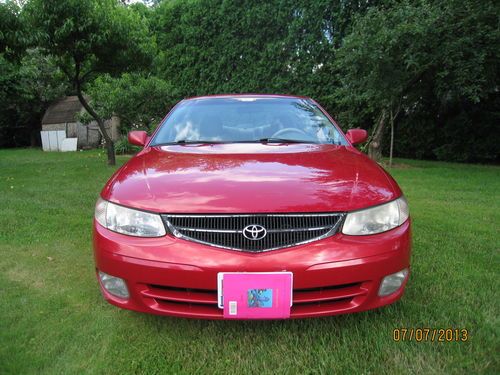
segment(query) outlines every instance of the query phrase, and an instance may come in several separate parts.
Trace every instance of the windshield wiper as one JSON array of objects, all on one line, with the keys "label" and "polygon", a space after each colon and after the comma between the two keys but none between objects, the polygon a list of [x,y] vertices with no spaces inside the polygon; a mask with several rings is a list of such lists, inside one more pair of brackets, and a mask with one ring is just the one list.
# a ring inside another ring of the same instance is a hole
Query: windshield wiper
[{"label": "windshield wiper", "polygon": [[318,143],[316,142],[306,140],[290,139],[280,138],[268,137],[270,138],[265,138],[259,139],[259,142],[262,143]]},{"label": "windshield wiper", "polygon": [[240,143],[301,143],[316,144],[319,142],[310,141],[306,140],[290,139],[269,137],[267,138],[262,138],[257,140],[229,141],[221,141],[199,140],[181,140],[169,142],[157,143],[150,146],[154,146],[181,145],[194,144],[217,144]]},{"label": "windshield wiper", "polygon": [[202,140],[188,140],[185,139],[181,140],[169,142],[159,143],[152,145],[153,146],[177,145],[190,144],[216,144],[227,143],[225,142],[220,141]]}]

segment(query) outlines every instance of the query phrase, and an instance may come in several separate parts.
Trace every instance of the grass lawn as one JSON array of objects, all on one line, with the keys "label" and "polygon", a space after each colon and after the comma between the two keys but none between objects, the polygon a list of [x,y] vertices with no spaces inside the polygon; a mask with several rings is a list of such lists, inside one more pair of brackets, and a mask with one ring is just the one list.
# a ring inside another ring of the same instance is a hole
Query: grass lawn
[{"label": "grass lawn", "polygon": [[[201,321],[146,315],[118,309],[104,302],[97,287],[91,244],[91,223],[95,201],[103,185],[115,169],[105,165],[105,155],[96,151],[72,153],[44,153],[38,150],[0,150],[0,374],[56,374],[107,373],[111,374],[220,373],[230,374],[293,373],[426,373],[500,373],[500,304],[499,285],[500,167],[403,160],[391,172],[405,192],[410,204],[414,226],[413,272],[403,299],[394,305],[370,312],[327,318],[290,321]],[[393,328],[465,328],[469,330],[469,340],[465,342],[393,342]],[[127,158],[118,157],[120,165]]]}]

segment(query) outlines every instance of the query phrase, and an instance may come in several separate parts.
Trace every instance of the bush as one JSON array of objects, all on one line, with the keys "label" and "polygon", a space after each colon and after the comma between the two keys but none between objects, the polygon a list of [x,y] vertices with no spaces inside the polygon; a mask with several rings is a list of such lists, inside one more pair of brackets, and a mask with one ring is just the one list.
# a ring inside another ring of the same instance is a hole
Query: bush
[{"label": "bush", "polygon": [[141,148],[137,146],[133,145],[131,145],[128,141],[127,137],[122,137],[114,143],[115,152],[118,154],[133,154],[141,150]]}]

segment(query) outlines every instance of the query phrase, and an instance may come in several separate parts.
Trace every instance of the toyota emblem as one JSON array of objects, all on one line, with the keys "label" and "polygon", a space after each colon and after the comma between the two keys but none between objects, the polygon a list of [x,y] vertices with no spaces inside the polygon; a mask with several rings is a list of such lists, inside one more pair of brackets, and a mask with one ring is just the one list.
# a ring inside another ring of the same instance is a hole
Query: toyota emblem
[{"label": "toyota emblem", "polygon": [[252,224],[247,226],[243,229],[243,236],[248,239],[253,241],[262,239],[267,235],[267,231],[266,230],[263,226],[259,225]]}]

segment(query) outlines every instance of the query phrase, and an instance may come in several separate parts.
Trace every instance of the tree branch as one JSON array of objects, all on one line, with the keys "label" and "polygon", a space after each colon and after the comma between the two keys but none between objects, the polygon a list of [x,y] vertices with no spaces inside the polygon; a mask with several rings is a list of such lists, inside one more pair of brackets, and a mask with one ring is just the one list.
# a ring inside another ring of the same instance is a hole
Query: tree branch
[{"label": "tree branch", "polygon": [[95,72],[95,70],[91,69],[85,73],[80,79],[80,82],[84,83],[89,76]]}]

